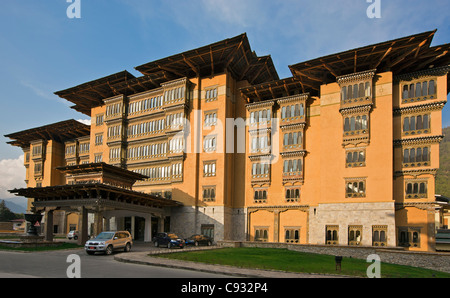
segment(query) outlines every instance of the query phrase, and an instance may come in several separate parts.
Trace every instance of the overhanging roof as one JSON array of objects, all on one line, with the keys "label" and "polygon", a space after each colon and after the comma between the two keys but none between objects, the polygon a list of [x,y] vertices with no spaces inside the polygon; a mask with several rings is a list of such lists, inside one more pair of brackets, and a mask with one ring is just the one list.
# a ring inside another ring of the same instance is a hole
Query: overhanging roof
[{"label": "overhanging roof", "polygon": [[153,195],[135,191],[100,183],[90,183],[86,184],[79,184],[29,188],[18,189],[10,190],[9,192],[21,197],[34,198],[34,207],[56,207],[85,206],[98,206],[122,208],[129,208],[138,209],[171,207],[182,206],[180,202],[159,197]]},{"label": "overhanging roof", "polygon": [[104,99],[118,95],[130,95],[160,87],[161,83],[185,77],[209,76],[223,72],[227,70],[238,80],[247,80],[251,85],[280,79],[270,56],[259,57],[252,51],[246,33],[241,35],[205,46],[135,67],[143,76],[135,77],[127,71],[124,71],[57,92],[55,94],[75,104],[72,108],[89,116],[92,108],[103,105]]},{"label": "overhanging roof", "polygon": [[118,167],[108,164],[104,162],[98,163],[91,163],[83,164],[68,166],[57,167],[56,169],[65,174],[74,175],[102,172],[120,176],[120,177],[136,181],[141,180],[148,178],[148,176],[143,175]]},{"label": "overhanging roof", "polygon": [[304,88],[303,92],[309,92],[314,95],[318,95],[320,89],[320,85],[337,81],[335,77],[372,69],[377,69],[377,72],[392,71],[396,74],[408,73],[432,67],[444,66],[450,64],[449,44],[434,47],[430,47],[434,35],[437,31],[435,30],[363,47],[314,59],[288,66],[296,79],[302,84]]},{"label": "overhanging roof", "polygon": [[180,77],[198,77],[211,76],[228,70],[238,80],[247,80],[251,85],[278,79],[278,75],[270,56],[259,57],[252,51],[246,33],[202,47],[171,56],[166,58],[144,64],[134,68],[145,75],[149,75],[161,72]]},{"label": "overhanging roof", "polygon": [[13,140],[7,143],[9,144],[25,148],[30,146],[30,142],[38,140],[53,140],[58,142],[63,143],[68,140],[75,139],[81,137],[90,135],[90,126],[82,123],[73,119],[47,125],[18,132],[6,135],[4,136]]},{"label": "overhanging roof", "polygon": [[303,89],[300,81],[292,77],[284,79],[241,88],[240,91],[245,97],[248,103],[255,102],[272,99],[279,98],[301,93]]}]

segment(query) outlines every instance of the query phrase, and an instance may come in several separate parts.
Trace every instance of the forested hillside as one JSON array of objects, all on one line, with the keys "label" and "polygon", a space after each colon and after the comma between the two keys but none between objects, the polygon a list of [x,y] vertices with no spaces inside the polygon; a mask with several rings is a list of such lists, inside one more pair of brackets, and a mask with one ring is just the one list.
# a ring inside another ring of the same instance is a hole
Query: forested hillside
[{"label": "forested hillside", "polygon": [[450,197],[450,127],[445,127],[447,128],[443,128],[443,134],[445,135],[444,139],[440,142],[440,168],[437,173],[436,182],[436,189],[435,193],[446,196],[446,197]]}]

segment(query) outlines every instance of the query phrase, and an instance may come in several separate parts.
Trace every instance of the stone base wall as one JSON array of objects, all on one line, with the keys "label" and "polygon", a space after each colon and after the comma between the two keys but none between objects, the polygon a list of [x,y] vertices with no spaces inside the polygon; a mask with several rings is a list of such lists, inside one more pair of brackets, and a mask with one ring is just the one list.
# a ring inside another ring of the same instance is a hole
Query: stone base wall
[{"label": "stone base wall", "polygon": [[321,245],[325,244],[326,236],[326,226],[336,225],[339,226],[339,244],[344,245],[348,245],[348,227],[353,225],[362,226],[363,230],[361,241],[362,246],[372,246],[372,227],[376,225],[388,226],[387,235],[388,247],[393,247],[396,245],[395,230],[395,207],[393,202],[386,202],[384,203],[349,203],[321,204],[317,207],[310,207],[309,218],[309,231],[308,235],[309,243]]},{"label": "stone base wall", "polygon": [[237,209],[221,206],[196,207],[190,206],[185,206],[171,209],[171,230],[181,237],[188,237],[192,235],[201,233],[201,229],[202,225],[214,225],[214,238],[216,241],[225,240],[245,240],[245,219],[246,217],[244,209]]}]

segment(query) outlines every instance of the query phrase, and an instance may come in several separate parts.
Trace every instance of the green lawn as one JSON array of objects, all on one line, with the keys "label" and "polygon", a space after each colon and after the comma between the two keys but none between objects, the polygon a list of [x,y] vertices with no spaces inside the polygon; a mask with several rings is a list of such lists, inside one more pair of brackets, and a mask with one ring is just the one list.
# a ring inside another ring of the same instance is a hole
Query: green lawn
[{"label": "green lawn", "polygon": [[[160,257],[213,264],[228,265],[246,268],[251,268],[277,270],[306,273],[331,274],[338,274],[350,276],[357,276],[366,277],[366,269],[373,263],[368,263],[364,260],[343,257],[341,272],[336,271],[334,256],[296,252],[285,249],[255,248],[224,248],[216,250],[195,251],[156,255],[151,255]],[[380,271],[383,278],[430,278],[434,277],[449,278],[450,274],[426,269],[383,263],[381,263]]]}]

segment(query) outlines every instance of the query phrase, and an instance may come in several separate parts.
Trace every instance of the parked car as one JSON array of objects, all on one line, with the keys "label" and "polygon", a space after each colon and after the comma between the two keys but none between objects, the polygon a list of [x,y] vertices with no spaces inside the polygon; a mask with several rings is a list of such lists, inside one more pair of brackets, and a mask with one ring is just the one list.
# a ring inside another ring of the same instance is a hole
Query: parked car
[{"label": "parked car", "polygon": [[184,248],[185,246],[185,242],[184,240],[173,233],[157,233],[155,237],[153,237],[153,242],[155,247],[163,246],[167,246],[167,248],[177,247]]},{"label": "parked car", "polygon": [[113,250],[123,249],[123,251],[128,252],[130,251],[133,244],[131,234],[127,231],[118,231],[116,232],[112,231],[107,232],[102,232],[93,239],[87,241],[85,245],[85,249],[86,253],[91,255],[97,252],[102,252],[108,255],[112,254]]},{"label": "parked car", "polygon": [[197,246],[202,245],[204,245],[211,246],[213,242],[210,236],[202,235],[195,234],[197,235],[193,235],[186,239],[185,240],[186,246],[189,245]]},{"label": "parked car", "polygon": [[79,235],[79,232],[74,230],[70,231],[69,232],[67,235],[67,237],[70,241],[72,239],[77,240]]}]

